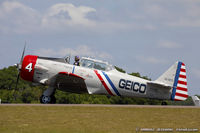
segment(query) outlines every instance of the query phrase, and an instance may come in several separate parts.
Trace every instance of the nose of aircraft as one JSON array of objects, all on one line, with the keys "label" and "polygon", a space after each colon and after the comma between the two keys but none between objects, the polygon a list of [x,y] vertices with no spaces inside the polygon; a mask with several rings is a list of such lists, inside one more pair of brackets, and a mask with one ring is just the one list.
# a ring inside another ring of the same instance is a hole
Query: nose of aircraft
[{"label": "nose of aircraft", "polygon": [[29,81],[33,81],[34,72],[34,68],[37,61],[38,56],[32,55],[26,55],[23,60],[22,62],[20,74],[20,77],[25,80]]}]

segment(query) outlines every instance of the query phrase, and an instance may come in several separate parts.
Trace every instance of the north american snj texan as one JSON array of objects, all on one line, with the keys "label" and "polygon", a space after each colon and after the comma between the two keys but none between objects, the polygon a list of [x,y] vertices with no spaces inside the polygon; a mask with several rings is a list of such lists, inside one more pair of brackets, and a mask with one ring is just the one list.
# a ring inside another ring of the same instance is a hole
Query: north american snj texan
[{"label": "north american snj texan", "polygon": [[40,101],[42,103],[55,103],[56,101],[54,94],[56,89],[68,92],[77,93],[101,94],[106,95],[128,97],[140,97],[153,99],[168,100],[180,101],[188,99],[188,93],[186,75],[186,68],[184,62],[177,62],[173,65],[163,74],[159,78],[154,81],[150,81],[123,73],[118,71],[111,65],[106,62],[86,57],[82,57],[80,61],[80,66],[76,66],[69,63],[69,61],[63,58],[58,58],[42,57],[34,55],[26,55],[24,58],[24,50],[20,62],[17,66],[19,70],[17,81],[18,83],[19,76],[23,79],[41,85],[45,85],[49,87],[43,92]]}]

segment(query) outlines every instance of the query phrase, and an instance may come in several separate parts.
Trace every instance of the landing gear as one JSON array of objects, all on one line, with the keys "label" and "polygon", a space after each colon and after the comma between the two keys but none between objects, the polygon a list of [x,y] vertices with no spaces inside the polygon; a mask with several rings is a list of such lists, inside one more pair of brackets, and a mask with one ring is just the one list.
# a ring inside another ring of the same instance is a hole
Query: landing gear
[{"label": "landing gear", "polygon": [[160,104],[163,105],[167,105],[167,102],[164,102],[164,101]]},{"label": "landing gear", "polygon": [[56,103],[56,99],[54,95],[48,96],[42,95],[40,98],[40,103],[45,104],[55,104]]},{"label": "landing gear", "polygon": [[55,89],[52,87],[48,87],[50,88],[46,89],[40,98],[40,103],[45,104],[55,104],[56,103],[56,99],[54,95],[55,93]]}]

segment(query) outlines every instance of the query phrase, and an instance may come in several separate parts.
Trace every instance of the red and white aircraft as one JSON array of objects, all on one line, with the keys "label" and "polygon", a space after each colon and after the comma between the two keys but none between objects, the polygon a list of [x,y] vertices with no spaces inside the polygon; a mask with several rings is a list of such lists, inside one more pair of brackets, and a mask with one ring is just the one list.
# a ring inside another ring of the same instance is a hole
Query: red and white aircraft
[{"label": "red and white aircraft", "polygon": [[106,62],[89,58],[82,57],[80,61],[80,66],[76,66],[71,64],[63,58],[56,58],[42,57],[34,55],[26,55],[24,58],[24,50],[23,52],[21,62],[17,66],[19,70],[19,74],[17,80],[18,83],[19,75],[23,79],[28,81],[42,85],[46,85],[49,87],[43,93],[41,97],[41,103],[55,103],[56,101],[54,94],[56,89],[68,92],[77,93],[101,94],[114,96],[133,97],[141,97],[154,99],[167,100],[172,99],[170,100],[180,101],[188,99],[188,93],[186,75],[186,69],[185,64],[181,62],[177,62],[173,65],[162,75],[155,81],[151,81],[140,78],[123,73],[118,71],[111,65]]}]

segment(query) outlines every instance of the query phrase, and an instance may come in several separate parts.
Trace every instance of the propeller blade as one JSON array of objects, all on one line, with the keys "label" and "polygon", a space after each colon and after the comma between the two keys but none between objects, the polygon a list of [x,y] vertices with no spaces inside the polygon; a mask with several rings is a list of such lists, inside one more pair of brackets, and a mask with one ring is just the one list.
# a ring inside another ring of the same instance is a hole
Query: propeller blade
[{"label": "propeller blade", "polygon": [[16,83],[13,95],[15,101],[17,98],[17,88],[19,80],[20,74],[19,70],[20,71],[18,68],[18,73],[16,81]]},{"label": "propeller blade", "polygon": [[21,65],[23,60],[26,47],[26,41],[24,47],[23,51],[20,62],[20,66]]},{"label": "propeller blade", "polygon": [[16,83],[15,90],[17,90],[17,86],[19,81],[20,73],[18,72]]},{"label": "propeller blade", "polygon": [[21,70],[22,62],[24,57],[26,46],[26,41],[24,47],[22,54],[21,59],[19,64],[16,64],[16,66],[18,70],[17,78],[15,88],[15,92],[17,89],[17,87],[19,80]]}]

